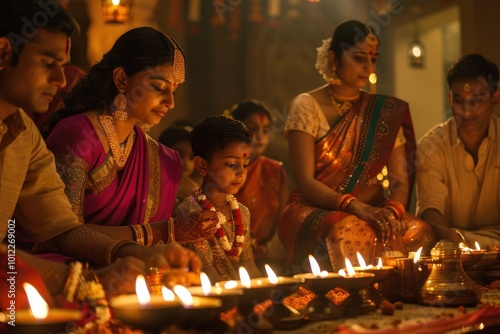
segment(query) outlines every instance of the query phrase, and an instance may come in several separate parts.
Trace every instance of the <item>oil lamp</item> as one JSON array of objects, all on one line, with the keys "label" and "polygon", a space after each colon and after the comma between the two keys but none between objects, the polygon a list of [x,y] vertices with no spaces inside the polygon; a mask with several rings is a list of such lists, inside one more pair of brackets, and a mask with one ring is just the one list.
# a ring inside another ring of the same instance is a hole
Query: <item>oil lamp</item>
[{"label": "oil lamp", "polygon": [[160,333],[162,329],[170,325],[178,324],[181,320],[180,317],[184,308],[179,300],[175,298],[172,292],[165,288],[163,295],[156,294],[150,295],[144,276],[138,275],[136,279],[136,294],[124,295],[113,297],[110,301],[110,305],[114,313],[114,317],[123,323],[135,328],[156,333]]},{"label": "oil lamp", "polygon": [[[377,266],[369,265],[367,266],[364,260],[359,252],[357,254],[360,266],[353,267],[355,272],[360,272],[371,273],[375,275],[374,278],[373,283],[380,283],[388,278],[393,271],[394,267],[390,266],[384,266],[381,258],[379,258]],[[363,297],[368,299],[374,302],[377,306],[386,298],[373,286],[375,285],[371,284],[366,288],[361,290],[360,292]]]},{"label": "oil lamp", "polygon": [[260,303],[272,297],[270,296],[275,286],[267,279],[260,278],[250,279],[248,273],[244,267],[240,267],[239,270],[240,281],[236,280],[224,281],[216,283],[216,286],[221,286],[227,289],[243,289],[243,294],[240,299],[238,306],[239,315],[241,319],[236,326],[236,332],[246,332],[248,331],[256,333],[271,333],[273,330],[272,324],[259,314],[254,313],[254,305]]},{"label": "oil lamp", "polygon": [[305,280],[301,278],[297,278],[277,276],[269,265],[265,263],[265,268],[268,276],[268,280],[274,287],[271,293],[272,307],[269,312],[268,318],[273,325],[274,329],[286,330],[296,328],[302,325],[304,317],[300,312],[293,308],[283,304],[283,301],[285,297],[295,292]]},{"label": "oil lamp", "polygon": [[344,275],[344,279],[339,287],[345,290],[349,293],[349,296],[340,303],[339,306],[342,310],[345,316],[353,316],[376,312],[376,305],[369,299],[361,294],[360,293],[361,290],[366,288],[372,284],[375,278],[375,274],[367,272],[356,272],[348,258],[345,259],[347,274],[340,272]]},{"label": "oil lamp", "polygon": [[8,327],[9,333],[31,333],[35,334],[56,333],[65,332],[72,322],[79,321],[82,317],[80,312],[76,310],[50,308],[43,298],[38,292],[35,287],[28,283],[24,283],[23,287],[26,293],[30,307],[30,309],[15,310],[14,319],[11,319],[8,314],[0,313],[0,322],[5,323]]},{"label": "oil lamp", "polygon": [[303,279],[305,288],[314,292],[315,296],[306,306],[302,311],[306,320],[314,321],[331,320],[341,318],[343,314],[339,307],[329,300],[326,296],[327,293],[334,288],[342,285],[341,281],[345,279],[339,274],[326,272],[321,270],[318,263],[312,255],[309,255],[309,260],[312,273],[297,274],[292,277],[296,278]]},{"label": "oil lamp", "polygon": [[187,289],[187,288],[181,285],[175,285],[173,289],[176,295],[180,298],[185,310],[182,311],[182,317],[184,320],[182,324],[182,328],[202,328],[208,324],[213,322],[217,319],[222,307],[222,302],[220,299],[212,297],[201,297],[197,296],[193,297]]},{"label": "oil lamp", "polygon": [[461,262],[461,250],[458,244],[448,239],[445,239],[438,242],[431,251],[431,257],[437,260],[432,267],[432,271],[418,294],[418,301],[424,304],[435,305],[455,306],[464,305],[475,305],[481,299],[481,291],[464,271]]},{"label": "oil lamp", "polygon": [[[228,289],[218,286],[212,286],[208,277],[203,271],[200,275],[201,286],[194,286],[186,288],[192,296],[197,296],[216,297],[222,301],[222,306],[219,312],[224,312],[237,305],[243,294],[243,289]],[[202,326],[206,328],[211,328],[212,332],[217,333],[230,333],[230,328],[225,322],[221,321],[219,317],[214,317],[211,322],[205,323]]]}]

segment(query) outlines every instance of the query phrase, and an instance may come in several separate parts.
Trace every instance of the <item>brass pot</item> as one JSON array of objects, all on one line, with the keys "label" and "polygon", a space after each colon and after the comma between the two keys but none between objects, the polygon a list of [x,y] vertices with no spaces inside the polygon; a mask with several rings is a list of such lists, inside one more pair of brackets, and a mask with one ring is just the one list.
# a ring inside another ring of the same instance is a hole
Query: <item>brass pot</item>
[{"label": "brass pot", "polygon": [[420,290],[417,299],[420,303],[437,306],[445,306],[474,305],[478,303],[481,297],[481,292],[479,288],[464,271],[461,262],[461,251],[457,243],[447,239],[444,239],[437,243],[431,251],[431,258],[436,261],[433,263],[431,273]]}]

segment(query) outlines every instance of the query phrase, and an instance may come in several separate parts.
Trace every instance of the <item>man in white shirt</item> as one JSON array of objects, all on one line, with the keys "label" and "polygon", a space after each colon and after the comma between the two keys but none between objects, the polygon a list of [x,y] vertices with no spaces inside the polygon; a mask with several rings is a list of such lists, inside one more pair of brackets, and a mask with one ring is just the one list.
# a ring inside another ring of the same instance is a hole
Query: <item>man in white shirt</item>
[{"label": "man in white shirt", "polygon": [[449,96],[453,117],[431,129],[427,134],[422,137],[417,147],[417,215],[432,226],[438,239],[450,239],[456,242],[463,242],[473,248],[477,241],[482,248],[492,245],[500,244],[500,119],[493,114],[493,106],[499,103],[500,94],[498,87],[499,71],[496,65],[478,54],[470,54],[459,59],[448,71],[447,79],[450,91]]}]

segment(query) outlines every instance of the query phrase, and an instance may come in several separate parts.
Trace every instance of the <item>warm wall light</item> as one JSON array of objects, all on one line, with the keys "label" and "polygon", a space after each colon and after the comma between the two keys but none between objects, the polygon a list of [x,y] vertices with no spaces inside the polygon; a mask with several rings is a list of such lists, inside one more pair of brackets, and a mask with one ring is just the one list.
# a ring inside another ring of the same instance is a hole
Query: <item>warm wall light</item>
[{"label": "warm wall light", "polygon": [[103,14],[103,21],[106,23],[126,23],[129,18],[129,12],[130,6],[128,0],[103,0],[102,10]]},{"label": "warm wall light", "polygon": [[409,44],[408,49],[408,55],[409,63],[410,67],[419,68],[423,68],[425,64],[425,48],[422,43],[417,39],[415,39]]}]

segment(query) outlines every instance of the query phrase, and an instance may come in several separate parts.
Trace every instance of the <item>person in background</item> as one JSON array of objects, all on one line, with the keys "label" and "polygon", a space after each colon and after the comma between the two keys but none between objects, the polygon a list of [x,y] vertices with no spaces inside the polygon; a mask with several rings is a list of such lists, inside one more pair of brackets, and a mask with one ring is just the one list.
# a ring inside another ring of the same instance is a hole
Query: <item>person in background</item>
[{"label": "person in background", "polygon": [[195,171],[193,158],[193,152],[191,146],[191,135],[192,127],[188,125],[182,125],[183,123],[176,122],[168,128],[162,132],[158,140],[158,142],[178,152],[182,163],[182,173],[175,201],[173,213],[175,212],[179,204],[187,197],[191,196],[192,190],[195,188],[201,186],[191,176]]},{"label": "person in background", "polygon": [[[217,230],[211,239],[197,241],[183,244],[194,250],[202,260],[202,269],[208,276],[212,282],[239,279],[239,267],[244,267],[252,278],[262,276],[255,263],[251,246],[250,229],[250,214],[248,208],[237,201],[234,196],[245,182],[252,149],[252,133],[239,121],[223,116],[211,116],[195,126],[191,134],[191,142],[194,155],[195,168],[203,178],[201,188],[194,189],[192,197],[186,198],[179,206],[175,217],[189,216],[202,210],[213,210],[217,213],[218,221]],[[193,223],[191,228],[199,228]]]},{"label": "person in background", "polygon": [[229,116],[244,123],[247,128],[253,133],[253,147],[246,181],[235,196],[243,204],[250,210],[252,244],[255,260],[260,270],[264,271],[264,264],[269,264],[276,273],[280,273],[284,270],[285,252],[277,233],[277,227],[278,217],[289,195],[289,178],[281,162],[268,158],[264,154],[271,139],[271,123],[272,119],[269,107],[263,102],[251,98],[236,105],[229,111]]},{"label": "person in background", "polygon": [[417,147],[416,165],[417,179],[417,215],[432,226],[438,239],[450,239],[476,249],[475,241],[483,248],[500,244],[500,119],[493,114],[493,107],[499,103],[500,95],[498,89],[499,71],[497,65],[478,54],[469,54],[460,58],[448,71],[447,80],[449,87],[449,101],[452,112],[451,118],[433,128],[421,138]]},{"label": "person in background", "polygon": [[[55,169],[54,156],[47,148],[37,128],[23,109],[38,113],[44,113],[58,90],[66,85],[63,69],[70,61],[70,38],[77,34],[78,26],[71,16],[54,1],[35,0],[22,0],[14,1],[0,0],[0,97],[0,238],[17,251],[24,236],[35,241],[35,251],[56,251],[72,258],[98,266],[108,265],[123,257],[132,256],[143,262],[142,266],[167,268],[180,266],[199,271],[199,260],[194,253],[173,244],[148,248],[131,241],[114,239],[81,223],[73,211],[64,190],[64,185]],[[24,261],[30,266],[35,268],[46,283],[57,285],[65,275],[60,273],[68,270],[68,266],[56,271],[50,262],[27,256]],[[41,27],[36,26],[37,21],[29,21],[43,14],[48,18],[46,24]],[[116,270],[127,270],[130,260],[114,266]],[[131,277],[125,275],[117,286],[131,282]],[[28,35],[26,25],[32,25]]]},{"label": "person in background", "polygon": [[[345,259],[358,264],[357,255],[358,251],[367,263],[373,263],[375,257],[390,251],[405,254],[410,251],[415,251],[422,246],[425,255],[435,244],[431,227],[406,212],[410,202],[414,177],[411,155],[415,152],[415,138],[408,103],[393,97],[368,93],[362,89],[367,85],[370,74],[374,72],[379,59],[379,39],[369,25],[351,19],[339,25],[335,30],[331,39],[326,39],[318,50],[317,68],[327,83],[307,93],[300,94],[292,100],[286,122],[285,129],[289,145],[291,169],[297,188],[293,190],[280,218],[279,235],[285,247],[288,267],[293,271],[309,270],[308,254],[315,254],[323,269],[336,271],[345,267]],[[388,194],[376,178],[387,166],[389,186]]]},{"label": "person in background", "polygon": [[174,240],[193,240],[213,234],[215,230],[215,216],[212,217],[212,225],[208,224],[208,233],[204,235],[202,229],[196,230],[202,234],[185,236],[170,219],[181,174],[181,161],[177,152],[159,143],[146,134],[148,128],[159,123],[169,110],[174,107],[174,93],[185,80],[184,54],[175,41],[163,33],[151,27],[140,27],[125,32],[99,62],[92,66],[87,75],[79,81],[64,101],[65,109],[56,112],[51,120],[50,135],[46,138],[47,146],[55,155],[57,169],[65,185],[65,192],[81,222],[117,240],[132,240],[144,245],[150,246]]},{"label": "person in background", "polygon": [[50,102],[48,110],[46,113],[38,113],[26,112],[33,120],[35,124],[39,129],[41,133],[47,133],[49,128],[49,120],[53,113],[63,108],[64,106],[63,99],[73,87],[77,84],[80,79],[86,75],[85,71],[79,67],[75,65],[69,64],[63,69],[66,80],[66,85],[58,90],[52,101]]}]

